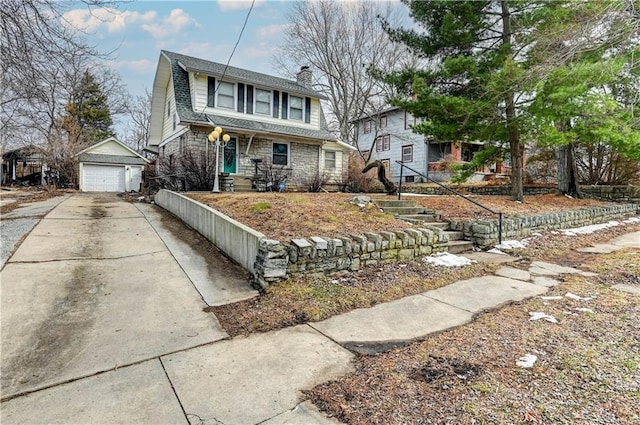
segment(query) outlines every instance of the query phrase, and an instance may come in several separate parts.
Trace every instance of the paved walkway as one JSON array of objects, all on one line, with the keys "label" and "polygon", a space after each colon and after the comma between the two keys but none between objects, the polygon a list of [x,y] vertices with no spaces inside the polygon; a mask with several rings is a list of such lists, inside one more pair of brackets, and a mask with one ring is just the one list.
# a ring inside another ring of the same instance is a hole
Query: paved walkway
[{"label": "paved walkway", "polygon": [[[590,274],[577,269],[536,261],[525,271],[504,264],[494,275],[459,281],[445,287],[367,309],[356,310],[323,321],[245,337],[227,339],[212,316],[200,314],[203,303],[184,272],[179,273],[174,256],[168,254],[156,232],[152,232],[144,217],[118,203],[108,204],[114,210],[125,209],[135,222],[82,218],[75,197],[63,203],[35,228],[2,272],[3,384],[2,423],[61,423],[322,424],[337,423],[319,413],[311,403],[299,403],[301,391],[352,371],[353,352],[370,353],[402,345],[440,331],[470,322],[480,312],[544,293],[565,273]],[[56,333],[88,311],[92,312],[83,323],[94,340],[65,339],[56,351],[48,352],[47,345],[56,345]],[[94,308],[67,296],[65,303],[45,289],[60,279],[69,294],[76,283],[82,292],[95,293]],[[96,264],[83,261],[84,267],[60,271],[74,259],[94,258],[98,249],[102,260],[117,262]],[[68,241],[65,249],[44,248],[47,238]],[[498,255],[482,255],[486,261],[502,262],[514,259]],[[91,282],[100,274],[110,275],[104,285],[97,288]],[[65,220],[85,220],[75,223],[93,230],[85,233]],[[31,382],[38,373],[50,370],[55,365],[49,376],[37,377],[39,387]],[[37,320],[39,331],[35,334],[28,324]],[[14,374],[17,366],[27,369],[28,373]],[[32,357],[43,367],[30,367]],[[168,292],[162,300],[156,298],[159,292]],[[117,336],[120,332],[130,333],[126,339]],[[20,397],[20,391],[38,390]],[[23,268],[33,271],[29,274],[18,272]],[[85,240],[88,234],[100,236],[93,239]],[[104,299],[120,299],[119,310],[116,302]],[[5,388],[5,373],[10,377]],[[5,357],[5,340],[9,354]]]}]

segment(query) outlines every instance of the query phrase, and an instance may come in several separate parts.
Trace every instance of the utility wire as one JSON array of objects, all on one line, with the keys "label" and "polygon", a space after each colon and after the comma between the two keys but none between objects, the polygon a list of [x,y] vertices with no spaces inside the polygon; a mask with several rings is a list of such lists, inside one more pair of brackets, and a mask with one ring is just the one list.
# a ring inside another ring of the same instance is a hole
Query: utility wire
[{"label": "utility wire", "polygon": [[224,69],[221,77],[218,82],[218,84],[215,91],[217,92],[220,85],[226,74],[227,69],[234,54],[240,42],[248,21],[250,15],[255,4],[255,0],[252,0],[251,5],[245,18],[244,23],[242,27],[237,40],[227,62]]}]

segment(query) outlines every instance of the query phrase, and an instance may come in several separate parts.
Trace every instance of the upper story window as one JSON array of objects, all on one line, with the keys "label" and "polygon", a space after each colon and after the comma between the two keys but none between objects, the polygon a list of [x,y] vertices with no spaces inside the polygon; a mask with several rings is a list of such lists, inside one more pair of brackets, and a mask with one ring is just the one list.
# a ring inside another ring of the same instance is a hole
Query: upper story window
[{"label": "upper story window", "polygon": [[364,134],[368,134],[371,133],[372,129],[372,120],[365,120],[363,124],[363,130]]},{"label": "upper story window", "polygon": [[226,82],[220,82],[218,86],[217,93],[217,106],[223,108],[234,109],[234,84]]},{"label": "upper story window", "polygon": [[380,116],[379,122],[380,124],[380,128],[386,128],[387,126],[387,116],[385,115],[381,116]]},{"label": "upper story window", "polygon": [[304,109],[303,102],[303,98],[291,95],[289,98],[289,119],[294,120],[302,121],[304,116],[303,113]]},{"label": "upper story window", "polygon": [[255,112],[258,114],[271,115],[271,91],[255,88]]},{"label": "upper story window", "polygon": [[386,134],[388,135],[378,136],[376,139],[376,152],[385,151],[391,150],[390,149],[390,135]]},{"label": "upper story window", "polygon": [[413,115],[408,112],[405,111],[404,128],[406,130],[410,130],[412,125],[415,125],[416,123],[416,119]]}]

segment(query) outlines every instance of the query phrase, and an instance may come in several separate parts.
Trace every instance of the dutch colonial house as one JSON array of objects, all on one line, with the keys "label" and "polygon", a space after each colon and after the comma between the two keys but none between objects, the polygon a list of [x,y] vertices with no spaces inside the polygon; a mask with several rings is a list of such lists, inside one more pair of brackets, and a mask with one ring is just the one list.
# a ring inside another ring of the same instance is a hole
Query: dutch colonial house
[{"label": "dutch colonial house", "polygon": [[158,164],[176,165],[184,155],[197,155],[210,163],[215,163],[215,144],[207,141],[210,133],[217,127],[222,128],[222,133],[230,136],[220,149],[218,168],[220,172],[233,177],[236,188],[249,184],[247,179],[253,179],[269,167],[277,168],[287,176],[287,187],[303,185],[318,174],[326,175],[335,183],[340,182],[347,169],[348,153],[353,147],[336,140],[328,130],[321,104],[324,97],[311,88],[311,71],[304,66],[293,81],[167,51],[161,51],[153,86],[150,134],[147,150],[158,154]]},{"label": "dutch colonial house", "polygon": [[[436,181],[445,181],[451,178],[452,174],[449,169],[451,164],[458,164],[471,161],[474,155],[483,145],[479,142],[456,142],[435,140],[413,132],[411,127],[419,121],[409,113],[396,107],[392,107],[383,110],[374,116],[367,116],[354,121],[357,133],[357,148],[362,152],[373,151],[371,156],[372,160],[380,160],[385,166],[388,178],[397,183],[400,179],[400,165],[395,161],[401,161],[414,170]],[[510,174],[510,168],[503,163],[498,163],[478,170],[474,178],[479,180],[499,174]],[[405,167],[402,171],[403,183],[422,182],[425,178]]]}]

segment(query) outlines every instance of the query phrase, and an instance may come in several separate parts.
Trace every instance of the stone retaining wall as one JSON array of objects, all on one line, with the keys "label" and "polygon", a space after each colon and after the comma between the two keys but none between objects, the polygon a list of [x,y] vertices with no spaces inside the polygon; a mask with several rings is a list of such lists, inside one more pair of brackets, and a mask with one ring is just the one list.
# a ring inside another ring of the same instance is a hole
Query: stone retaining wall
[{"label": "stone retaining wall", "polygon": [[261,240],[253,274],[260,286],[264,287],[283,279],[292,274],[303,273],[330,273],[343,270],[355,271],[363,267],[396,262],[408,262],[417,257],[429,255],[433,253],[447,251],[448,236],[437,228],[419,228],[396,232],[368,233],[336,238],[314,237],[308,239],[293,239],[288,243],[267,239]]},{"label": "stone retaining wall", "polygon": [[[585,197],[617,202],[627,202],[640,203],[640,187],[627,185],[623,186],[612,186],[595,185],[591,186],[579,186]],[[474,186],[458,185],[450,187],[455,190],[464,194],[509,196],[511,192],[511,186],[502,185],[500,186]],[[422,186],[402,185],[402,193],[412,193],[432,195],[452,195],[450,192],[438,186]],[[524,186],[523,189],[524,196],[551,194],[557,193],[557,188],[554,186]]]},{"label": "stone retaining wall", "polygon": [[[569,211],[564,211],[532,216],[511,218],[503,218],[503,240],[518,239],[528,236],[535,232],[578,227],[605,222],[626,217],[640,213],[640,204],[620,204]],[[486,248],[498,242],[498,219],[483,220],[452,222],[451,226],[452,230],[462,231],[465,239],[469,240],[479,247]]]}]

